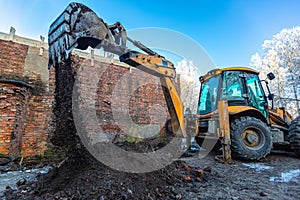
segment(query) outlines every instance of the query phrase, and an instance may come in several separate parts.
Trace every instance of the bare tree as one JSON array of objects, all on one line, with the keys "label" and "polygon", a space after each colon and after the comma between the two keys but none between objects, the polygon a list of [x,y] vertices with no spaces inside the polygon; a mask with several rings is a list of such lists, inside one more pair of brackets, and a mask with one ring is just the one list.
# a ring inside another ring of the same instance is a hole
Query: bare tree
[{"label": "bare tree", "polygon": [[300,110],[300,104],[299,100],[300,92],[300,27],[294,27],[290,29],[284,29],[279,33],[273,36],[272,40],[265,40],[262,46],[263,52],[262,57],[257,53],[252,56],[251,61],[251,65],[258,69],[260,73],[261,78],[265,78],[268,72],[272,72],[278,77],[274,79],[270,85],[271,90],[274,92],[276,101],[280,106],[286,107],[289,112],[295,116],[299,114]]},{"label": "bare tree", "polygon": [[199,74],[198,70],[192,61],[188,61],[184,59],[183,60],[177,63],[177,68],[176,70],[179,75],[180,73],[180,82],[181,98],[185,108],[190,108],[191,112],[195,114],[197,110],[198,101],[200,88],[199,78]]}]

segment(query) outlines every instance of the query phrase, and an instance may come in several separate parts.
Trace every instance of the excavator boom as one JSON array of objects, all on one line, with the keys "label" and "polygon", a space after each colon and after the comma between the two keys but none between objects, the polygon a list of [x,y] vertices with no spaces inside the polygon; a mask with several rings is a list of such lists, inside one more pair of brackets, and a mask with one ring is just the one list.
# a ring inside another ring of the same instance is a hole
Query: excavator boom
[{"label": "excavator boom", "polygon": [[[70,54],[73,49],[85,50],[89,47],[101,49],[102,48],[107,52],[113,53],[118,55],[121,62],[127,63],[129,65],[151,74],[160,78],[163,91],[171,118],[174,134],[179,134],[186,137],[184,121],[183,106],[178,93],[171,79],[176,76],[176,72],[173,63],[141,43],[141,42],[133,40],[128,37],[125,29],[120,22],[110,25],[107,24],[94,12],[89,8],[82,4],[78,3],[70,3],[60,16],[51,24],[48,35],[49,51],[49,67],[53,66],[56,67],[60,64],[63,59],[68,59]],[[126,43],[130,42],[145,53],[138,52],[127,48]]]}]

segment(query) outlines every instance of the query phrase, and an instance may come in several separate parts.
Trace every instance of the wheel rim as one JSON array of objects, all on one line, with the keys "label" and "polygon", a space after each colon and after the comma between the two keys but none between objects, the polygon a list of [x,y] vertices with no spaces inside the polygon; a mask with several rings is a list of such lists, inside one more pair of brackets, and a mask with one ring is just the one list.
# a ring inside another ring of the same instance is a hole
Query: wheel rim
[{"label": "wheel rim", "polygon": [[250,127],[252,128],[248,128],[243,131],[242,136],[243,143],[245,144],[247,148],[255,150],[261,149],[260,148],[264,145],[265,141],[265,137],[262,131],[261,131],[254,127]]}]

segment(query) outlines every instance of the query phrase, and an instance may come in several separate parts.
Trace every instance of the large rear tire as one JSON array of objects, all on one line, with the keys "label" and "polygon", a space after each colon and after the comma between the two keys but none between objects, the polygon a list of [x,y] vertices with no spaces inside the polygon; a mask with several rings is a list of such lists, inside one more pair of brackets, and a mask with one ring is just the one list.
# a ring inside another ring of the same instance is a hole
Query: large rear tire
[{"label": "large rear tire", "polygon": [[294,150],[295,154],[300,157],[300,116],[297,117],[297,118],[293,120],[289,128],[289,133],[288,137],[291,145],[291,149]]},{"label": "large rear tire", "polygon": [[248,160],[259,160],[269,154],[271,150],[272,146],[272,139],[270,129],[265,123],[258,119],[253,117],[241,117],[231,122],[231,149],[233,157]]}]

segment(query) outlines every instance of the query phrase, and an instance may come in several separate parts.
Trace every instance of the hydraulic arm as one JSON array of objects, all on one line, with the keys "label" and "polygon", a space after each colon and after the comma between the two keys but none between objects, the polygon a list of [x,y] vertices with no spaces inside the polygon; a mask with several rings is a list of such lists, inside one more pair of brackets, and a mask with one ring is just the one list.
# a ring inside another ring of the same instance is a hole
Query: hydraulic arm
[{"label": "hydraulic arm", "polygon": [[[82,4],[78,3],[70,3],[60,16],[51,24],[48,35],[49,49],[49,67],[52,66],[56,67],[64,59],[68,59],[70,52],[75,48],[83,50],[87,49],[89,46],[93,48],[103,48],[105,52],[110,52],[118,55],[121,62],[127,63],[129,65],[151,74],[160,78],[163,91],[172,122],[172,126],[174,134],[180,134],[186,137],[185,127],[184,122],[183,105],[176,89],[171,80],[176,76],[176,72],[173,63],[166,59],[162,56],[147,47],[138,41],[133,40],[128,37],[125,29],[119,21],[112,25],[108,25],[89,8]],[[128,41],[130,42],[135,46],[144,52],[144,53],[139,52],[128,49],[126,45]]]}]

